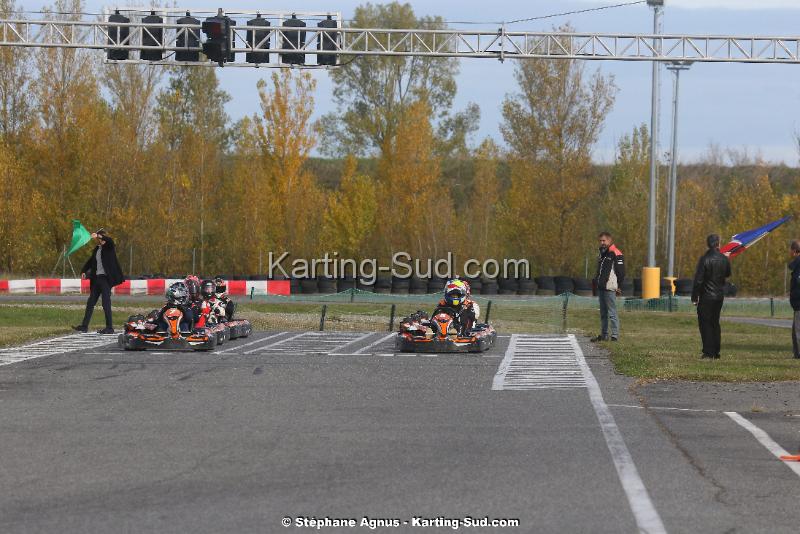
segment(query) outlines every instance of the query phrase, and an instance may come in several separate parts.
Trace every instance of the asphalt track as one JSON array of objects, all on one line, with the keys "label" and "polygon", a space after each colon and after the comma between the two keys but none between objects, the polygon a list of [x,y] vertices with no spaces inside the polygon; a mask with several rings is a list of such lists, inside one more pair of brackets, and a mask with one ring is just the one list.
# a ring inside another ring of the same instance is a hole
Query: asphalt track
[{"label": "asphalt track", "polygon": [[[0,533],[217,532],[453,532],[454,527],[413,527],[415,517],[438,521],[464,517],[519,520],[520,527],[459,527],[470,532],[797,532],[800,524],[800,476],[725,411],[738,414],[792,454],[799,449],[800,398],[796,384],[758,385],[659,383],[641,386],[613,374],[605,354],[581,342],[586,369],[567,349],[570,339],[522,336],[501,338],[491,352],[481,355],[399,355],[383,333],[260,332],[246,340],[233,341],[210,353],[125,352],[88,334],[86,349],[72,335],[59,353],[58,341],[38,353],[32,348],[0,352]],[[297,528],[297,518],[398,520],[397,527]],[[293,526],[281,526],[287,516]]]}]

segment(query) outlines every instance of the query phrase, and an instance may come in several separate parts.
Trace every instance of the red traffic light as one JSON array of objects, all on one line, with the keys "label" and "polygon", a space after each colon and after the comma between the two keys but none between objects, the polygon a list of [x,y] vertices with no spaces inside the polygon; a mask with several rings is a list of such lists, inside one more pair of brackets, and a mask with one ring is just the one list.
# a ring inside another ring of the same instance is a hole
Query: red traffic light
[{"label": "red traffic light", "polygon": [[208,38],[219,38],[224,36],[225,34],[224,22],[220,20],[207,20],[202,23],[202,31],[207,34]]}]

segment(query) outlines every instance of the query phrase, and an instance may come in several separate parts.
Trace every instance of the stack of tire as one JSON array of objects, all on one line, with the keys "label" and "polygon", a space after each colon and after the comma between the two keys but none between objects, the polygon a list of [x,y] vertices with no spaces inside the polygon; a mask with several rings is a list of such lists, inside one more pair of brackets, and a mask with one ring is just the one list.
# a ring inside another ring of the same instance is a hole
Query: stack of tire
[{"label": "stack of tire", "polygon": [[356,284],[355,278],[351,277],[345,277],[337,279],[337,292],[349,291],[355,288]]},{"label": "stack of tire", "polygon": [[413,276],[410,280],[409,285],[409,293],[417,295],[428,294],[428,280],[417,276]]},{"label": "stack of tire", "polygon": [[391,293],[392,287],[392,281],[391,277],[382,275],[377,278],[374,285],[374,293],[385,294]]},{"label": "stack of tire", "polygon": [[669,297],[672,292],[672,282],[667,279],[661,279],[660,284],[660,297]]},{"label": "stack of tire", "polygon": [[518,278],[518,295],[532,295],[536,294],[537,287],[536,283],[533,279],[527,278]]},{"label": "stack of tire", "polygon": [[433,275],[428,280],[427,294],[437,294],[443,291],[446,281],[444,278]]},{"label": "stack of tire", "polygon": [[593,296],[592,281],[586,278],[581,278],[577,277],[572,279],[573,283],[574,289],[573,293],[579,296],[585,296],[589,297]]},{"label": "stack of tire", "polygon": [[622,296],[627,297],[634,297],[634,280],[630,278],[624,278],[623,282],[621,290],[622,290]]},{"label": "stack of tire", "polygon": [[470,286],[471,292],[474,295],[478,295],[482,294],[482,281],[480,277],[471,277],[466,279]]},{"label": "stack of tire", "polygon": [[294,295],[299,294],[302,292],[302,288],[301,279],[297,278],[291,278],[290,281],[290,294]]},{"label": "stack of tire", "polygon": [[691,296],[693,288],[693,279],[684,278],[682,279],[678,279],[675,281],[676,291],[676,296]]},{"label": "stack of tire", "polygon": [[317,279],[318,292],[322,294],[333,294],[337,292],[338,288],[337,280],[332,277],[319,276]]},{"label": "stack of tire", "polygon": [[642,280],[639,278],[634,278],[633,281],[634,293],[634,297],[641,298],[642,296]]},{"label": "stack of tire", "polygon": [[535,282],[537,287],[536,291],[536,295],[545,296],[551,296],[556,294],[556,290],[554,278],[551,276],[540,276],[535,278]]},{"label": "stack of tire", "polygon": [[560,276],[553,277],[555,289],[555,294],[560,295],[566,293],[575,293],[575,287],[572,277]]},{"label": "stack of tire", "polygon": [[300,289],[303,294],[314,294],[319,292],[318,283],[317,278],[304,278],[299,280]]},{"label": "stack of tire", "polygon": [[358,278],[356,283],[356,287],[359,291],[370,292],[374,292],[375,288],[375,280],[371,281],[368,283],[362,278]]},{"label": "stack of tire", "polygon": [[499,290],[499,294],[504,295],[516,295],[518,291],[519,287],[518,281],[514,278],[501,278],[503,277],[497,279]]},{"label": "stack of tire", "polygon": [[497,295],[499,291],[499,285],[497,280],[486,276],[481,276],[481,295]]},{"label": "stack of tire", "polygon": [[410,278],[403,278],[392,276],[392,281],[391,292],[394,294],[408,294],[410,290]]}]

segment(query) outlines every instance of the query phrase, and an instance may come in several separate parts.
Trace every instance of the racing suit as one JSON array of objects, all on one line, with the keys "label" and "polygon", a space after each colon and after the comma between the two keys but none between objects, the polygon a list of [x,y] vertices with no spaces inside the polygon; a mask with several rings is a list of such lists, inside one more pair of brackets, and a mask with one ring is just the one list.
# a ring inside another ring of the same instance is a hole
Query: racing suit
[{"label": "racing suit", "polygon": [[478,303],[468,298],[461,305],[457,306],[448,305],[444,299],[440,300],[436,308],[433,313],[433,316],[442,312],[449,314],[453,317],[459,328],[459,335],[467,335],[470,329],[474,327],[479,316],[480,312]]},{"label": "racing suit", "polygon": [[160,331],[168,331],[168,325],[164,316],[165,312],[169,309],[177,309],[181,311],[183,315],[179,327],[181,332],[193,331],[194,319],[194,315],[191,306],[168,303],[159,310],[156,322],[157,328]]}]

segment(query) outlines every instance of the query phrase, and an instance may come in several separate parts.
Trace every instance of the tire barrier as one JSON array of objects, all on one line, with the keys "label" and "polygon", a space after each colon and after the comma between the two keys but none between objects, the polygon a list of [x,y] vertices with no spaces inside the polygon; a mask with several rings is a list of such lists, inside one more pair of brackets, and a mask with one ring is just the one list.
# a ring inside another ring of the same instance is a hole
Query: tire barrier
[{"label": "tire barrier", "polygon": [[569,277],[563,276],[556,276],[553,277],[555,289],[556,294],[559,295],[565,293],[574,293],[575,288],[574,287],[573,279]]},{"label": "tire barrier", "polygon": [[[78,293],[88,294],[90,290],[90,281],[81,279],[65,279],[44,278],[40,279],[10,280],[0,280],[0,293],[53,294],[51,295]],[[227,278],[228,294],[240,296],[249,295],[290,295],[291,286],[289,280],[237,280]],[[166,287],[175,282],[183,280],[183,276],[172,278],[163,278],[129,279],[114,287],[111,291],[117,295],[144,295],[163,296]]]},{"label": "tire barrier", "polygon": [[574,294],[581,296],[585,296],[590,297],[594,295],[593,289],[593,285],[592,280],[585,278],[572,278],[574,290]]},{"label": "tire barrier", "polygon": [[676,296],[691,296],[693,288],[693,279],[687,279],[679,279],[675,280],[676,292]]}]

